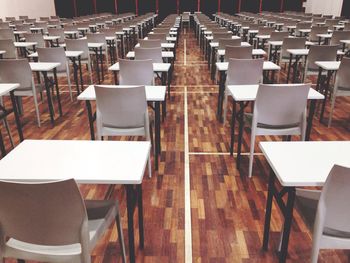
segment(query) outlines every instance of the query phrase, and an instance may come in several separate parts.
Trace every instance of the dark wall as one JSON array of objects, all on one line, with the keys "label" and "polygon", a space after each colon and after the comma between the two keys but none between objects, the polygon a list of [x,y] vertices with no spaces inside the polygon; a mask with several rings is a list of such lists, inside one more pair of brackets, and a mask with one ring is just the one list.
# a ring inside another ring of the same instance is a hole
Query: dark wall
[{"label": "dark wall", "polygon": [[161,21],[162,19],[170,14],[176,14],[177,10],[177,0],[158,0],[159,8],[159,17]]},{"label": "dark wall", "polygon": [[[136,6],[135,5],[135,0],[117,0],[118,9],[117,7],[118,13],[122,13],[133,12],[135,13]],[[102,0],[98,0],[96,1],[100,1]]]},{"label": "dark wall", "polygon": [[198,1],[196,0],[180,0],[179,3],[180,9],[180,13],[189,11],[193,12],[197,11],[198,3]]},{"label": "dark wall", "polygon": [[289,11],[301,11],[302,9],[303,0],[284,0],[284,10]]},{"label": "dark wall", "polygon": [[282,0],[262,0],[262,11],[280,12],[278,11],[280,11],[281,1]]},{"label": "dark wall", "polygon": [[138,0],[139,15],[140,15],[151,12],[155,12],[156,8],[156,0]]},{"label": "dark wall", "polygon": [[60,16],[61,17],[72,18],[74,15],[74,8],[73,1],[71,0],[55,0],[55,2],[56,14]]},{"label": "dark wall", "polygon": [[343,0],[343,4],[342,11],[341,15],[346,17],[349,18],[350,16],[350,0]]},{"label": "dark wall", "polygon": [[216,13],[218,10],[218,1],[214,0],[200,0],[200,11],[205,14],[209,16]]},{"label": "dark wall", "polygon": [[108,12],[111,13],[115,13],[115,7],[114,0],[96,0],[96,8],[98,13]]},{"label": "dark wall", "polygon": [[82,16],[87,15],[94,13],[93,0],[76,0],[77,12],[78,16]]},{"label": "dark wall", "polygon": [[238,8],[238,1],[240,0],[221,0],[220,11],[224,13],[231,14],[235,14],[237,12]]},{"label": "dark wall", "polygon": [[241,0],[241,12],[248,12],[257,13],[259,12],[260,4],[260,0]]}]

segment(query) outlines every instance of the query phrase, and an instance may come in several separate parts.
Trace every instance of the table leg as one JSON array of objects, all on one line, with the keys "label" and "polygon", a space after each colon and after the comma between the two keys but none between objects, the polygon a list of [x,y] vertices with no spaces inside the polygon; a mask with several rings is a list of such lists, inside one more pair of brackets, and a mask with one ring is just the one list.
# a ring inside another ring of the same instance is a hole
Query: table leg
[{"label": "table leg", "polygon": [[240,106],[240,109],[238,113],[239,128],[238,139],[237,156],[237,163],[236,163],[238,171],[240,169],[241,153],[242,139],[244,123],[244,102],[239,102]]},{"label": "table leg", "polygon": [[19,136],[21,143],[24,139],[22,129],[22,127],[18,110],[16,100],[14,93],[14,91],[11,91],[10,94],[12,105],[15,117],[16,124]]},{"label": "table leg", "polygon": [[225,71],[220,71],[219,89],[218,98],[218,103],[217,116],[220,122],[222,122],[223,121],[222,116],[222,110],[224,97],[225,87],[225,81],[226,75]]},{"label": "table leg", "polygon": [[333,71],[329,70],[327,73],[327,78],[326,85],[324,91],[324,95],[325,97],[322,103],[322,107],[319,122],[320,120],[320,124],[323,120],[325,108],[326,103],[328,94],[329,92],[330,80],[333,73]]},{"label": "table leg", "polygon": [[78,60],[79,70],[80,79],[81,91],[85,90],[84,89],[83,84],[83,78],[82,69],[81,60],[81,56],[78,56]]},{"label": "table leg", "polygon": [[3,140],[3,138],[0,130],[0,149],[2,157],[5,157],[7,153],[6,150]]},{"label": "table leg", "polygon": [[294,65],[293,72],[293,76],[292,83],[296,83],[297,73],[298,65],[300,57],[301,56],[297,56],[296,54]]},{"label": "table leg", "polygon": [[95,140],[94,123],[94,119],[92,111],[91,104],[89,100],[86,100],[86,106],[88,114],[89,125],[90,133],[91,140]]},{"label": "table leg", "polygon": [[268,249],[268,245],[270,228],[270,224],[272,208],[272,204],[274,193],[274,189],[275,175],[272,169],[270,167],[270,172],[268,188],[268,193],[266,205],[265,220],[264,227],[263,246],[263,250],[267,251]]},{"label": "table leg", "polygon": [[78,73],[78,65],[76,63],[76,59],[74,56],[72,59],[74,74],[74,79],[76,84],[77,94],[79,95],[80,93],[79,88]]},{"label": "table leg", "polygon": [[289,62],[287,75],[287,79],[286,83],[288,84],[289,83],[290,73],[292,62],[293,55],[291,53],[290,55]]},{"label": "table leg", "polygon": [[161,152],[161,148],[160,129],[160,103],[161,102],[157,101],[155,103],[155,169],[158,170],[158,159],[159,155]]},{"label": "table leg", "polygon": [[142,190],[142,184],[140,184],[136,186],[138,193],[137,192],[138,202],[138,212],[139,228],[139,232],[140,248],[143,249],[144,247],[144,232],[143,215],[143,207]]},{"label": "table leg", "polygon": [[215,78],[215,75],[216,67],[215,63],[216,59],[215,60],[216,56],[216,51],[215,53],[216,49],[213,47],[211,47],[212,50],[211,57],[212,55],[211,60],[211,78],[214,82]]},{"label": "table leg", "polygon": [[55,67],[53,70],[55,85],[57,96],[58,105],[59,111],[60,116],[62,116],[62,109],[60,96],[58,84],[57,74],[57,70]]},{"label": "table leg", "polygon": [[99,58],[98,52],[98,48],[94,48],[95,55],[96,59],[96,69],[97,73],[98,83],[101,84],[100,74],[99,61],[98,56]]},{"label": "table leg", "polygon": [[134,263],[135,261],[135,253],[134,234],[134,222],[133,218],[135,203],[134,195],[135,195],[133,187],[133,185],[126,185],[127,206],[128,229],[129,254],[130,262],[130,263]]},{"label": "table leg", "polygon": [[44,77],[44,80],[46,92],[47,96],[48,104],[50,115],[51,124],[54,125],[54,113],[52,101],[50,88],[49,83],[48,77],[47,76],[47,72],[43,71],[42,73]]},{"label": "table leg", "polygon": [[[104,81],[104,71],[103,60],[102,47],[100,47],[100,61],[101,67],[102,81]],[[107,52],[106,55],[107,57]]]},{"label": "table leg", "polygon": [[122,58],[124,58],[125,54],[124,38],[124,35],[121,35],[121,50]]},{"label": "table leg", "polygon": [[233,101],[232,113],[231,126],[231,134],[230,149],[230,153],[231,157],[233,155],[234,147],[234,138],[236,118],[236,101]]}]

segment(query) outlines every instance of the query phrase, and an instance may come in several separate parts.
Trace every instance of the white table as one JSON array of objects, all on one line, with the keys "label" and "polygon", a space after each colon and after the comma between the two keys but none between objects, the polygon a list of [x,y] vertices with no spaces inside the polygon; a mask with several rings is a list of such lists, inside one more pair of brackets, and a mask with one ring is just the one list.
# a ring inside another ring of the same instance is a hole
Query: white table
[{"label": "white table", "polygon": [[29,64],[33,72],[40,72],[42,73],[44,78],[45,86],[47,97],[48,105],[50,113],[50,119],[52,124],[54,125],[54,112],[50,88],[50,81],[48,77],[48,72],[53,71],[56,90],[57,95],[57,99],[59,111],[60,116],[62,116],[62,110],[60,97],[58,85],[57,74],[57,68],[61,65],[60,63],[40,62],[30,62]]},{"label": "white table", "polygon": [[[171,51],[162,51],[162,58],[169,59],[173,59],[174,57],[174,53]],[[134,59],[135,57],[135,51],[129,51],[126,56],[126,57],[130,59]]]},{"label": "white table", "polygon": [[[128,230],[130,258],[130,262],[135,262],[134,228],[133,217],[136,206],[138,206],[139,222],[140,248],[144,247],[143,230],[142,184],[145,168],[147,164],[151,147],[150,142],[146,141],[133,142],[131,141],[92,141],[72,140],[68,141],[58,140],[25,140],[0,161],[0,180],[27,182],[40,182],[55,181],[73,178],[79,183],[92,184],[120,184],[126,187],[127,210],[128,220]],[[18,165],[20,163],[26,165]]]},{"label": "white table", "polygon": [[[226,71],[228,70],[229,62],[217,62],[216,65],[217,69],[219,72],[220,77],[219,82],[219,87],[217,111],[217,115],[218,119],[222,122],[223,121],[222,116],[222,112],[223,102],[225,87],[225,81]],[[270,61],[264,61],[263,66],[263,71],[267,72],[272,71],[272,72],[279,71],[281,68],[277,65]]]},{"label": "white table", "polygon": [[[346,40],[341,40],[339,41],[343,44],[343,48],[342,51],[345,52],[346,46],[346,45],[350,45],[350,39]],[[349,55],[350,50],[348,50],[347,55]]]},{"label": "white table", "polygon": [[319,40],[318,44],[320,45],[322,41],[323,38],[324,40],[324,44],[327,45],[329,40],[330,39],[332,38],[332,34],[317,34],[317,35],[319,39]]},{"label": "white table", "polygon": [[[16,83],[0,83],[0,97],[10,94],[10,96],[12,104],[12,109],[6,109],[3,104],[2,106],[0,103],[0,120],[4,119],[5,118],[10,114],[13,112],[14,113],[17,129],[20,139],[20,141],[23,141],[23,136],[22,127],[21,125],[19,113],[18,113],[16,101],[14,93],[16,88],[20,87],[20,84]],[[2,154],[3,158],[6,154],[6,150],[4,145],[2,136],[0,130],[0,150]]]},{"label": "white table", "polygon": [[293,56],[295,56],[295,60],[293,68],[293,74],[292,83],[294,83],[296,82],[297,72],[297,67],[300,59],[303,57],[307,56],[309,52],[309,49],[287,49],[287,51],[290,55],[290,58],[288,68],[287,79],[287,83],[289,82],[290,72],[292,65]]},{"label": "white table", "polygon": [[7,52],[4,50],[0,50],[0,59],[2,59],[4,54]]},{"label": "white table", "polygon": [[61,38],[60,36],[56,36],[52,35],[53,36],[48,36],[44,35],[43,38],[46,41],[50,42],[52,47],[54,47],[55,45],[53,44],[54,40],[56,42],[56,47],[59,47],[59,39]]},{"label": "white table", "polygon": [[69,38],[77,38],[77,36],[79,33],[79,31],[75,30],[68,30],[66,31],[65,29],[64,34],[69,36]]},{"label": "white table", "polygon": [[[81,60],[81,54],[82,56],[84,52],[82,51],[65,51],[65,54],[68,59],[72,61],[73,65],[74,73],[74,77],[76,85],[78,96],[80,93],[78,76],[78,71],[79,69],[81,90],[83,90],[83,78]],[[36,52],[29,55],[27,56],[30,58],[38,59],[38,53]],[[78,59],[78,64],[77,62]]]},{"label": "white table", "polygon": [[[155,110],[155,165],[156,171],[158,168],[158,158],[161,151],[161,147],[160,132],[161,129],[160,124],[161,123],[160,118],[160,103],[163,103],[165,101],[166,93],[166,86],[145,86],[146,96],[147,102],[155,102],[154,112]],[[93,140],[95,139],[94,126],[94,115],[92,111],[91,102],[96,100],[96,96],[95,92],[94,85],[91,85],[83,91],[78,97],[78,100],[86,101],[86,106],[88,115],[90,132],[91,139]],[[117,88],[122,86],[114,86]],[[124,88],[128,86],[123,85]],[[164,103],[163,106],[164,108]]]},{"label": "white table", "polygon": [[35,42],[14,42],[14,46],[17,48],[19,48],[25,51],[24,52],[24,53],[27,58],[28,53],[29,55],[28,48],[32,47],[34,52],[35,52],[36,45],[39,43]]},{"label": "white table", "polygon": [[[263,249],[267,251],[268,247],[272,206],[274,196],[278,204],[284,215],[283,236],[280,254],[280,262],[285,262],[287,258],[289,237],[292,223],[295,194],[296,187],[323,186],[332,167],[336,164],[343,166],[350,167],[350,160],[349,156],[350,148],[350,141],[328,141],[306,142],[296,142],[260,142],[259,146],[264,154],[271,168],[271,171],[269,180],[264,229]],[[275,185],[276,177],[282,187],[281,191]],[[282,198],[288,193],[288,198],[286,202]]]}]

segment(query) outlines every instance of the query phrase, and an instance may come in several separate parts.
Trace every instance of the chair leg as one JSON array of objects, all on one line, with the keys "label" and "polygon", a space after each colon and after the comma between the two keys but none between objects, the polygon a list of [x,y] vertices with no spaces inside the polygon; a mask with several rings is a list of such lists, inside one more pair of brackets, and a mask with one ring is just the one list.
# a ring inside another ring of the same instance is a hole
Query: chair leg
[{"label": "chair leg", "polygon": [[151,157],[149,154],[148,162],[149,176],[150,179],[152,176],[152,170],[151,161]]},{"label": "chair leg", "polygon": [[118,234],[118,236],[120,248],[122,252],[122,259],[123,263],[126,263],[126,256],[124,240],[122,231],[122,227],[121,225],[119,211],[116,217],[116,222]]},{"label": "chair leg", "polygon": [[9,137],[12,149],[13,147],[14,149],[14,144],[12,134],[11,132],[6,118],[4,119],[3,120],[3,125],[4,125]]},{"label": "chair leg", "polygon": [[73,101],[73,96],[72,92],[71,83],[69,71],[67,73],[67,79],[69,90],[71,101]]},{"label": "chair leg", "polygon": [[335,97],[335,93],[334,91],[332,96],[331,103],[331,107],[329,115],[328,126],[329,129],[331,126],[332,118],[335,104],[336,96]]},{"label": "chair leg", "polygon": [[228,97],[226,89],[225,90],[224,94],[223,109],[223,123],[224,125],[226,121],[227,109],[227,105]]},{"label": "chair leg", "polygon": [[37,98],[37,94],[34,94],[33,96],[35,108],[36,114],[37,119],[38,127],[41,127],[40,115],[39,110]]},{"label": "chair leg", "polygon": [[252,177],[253,162],[254,156],[255,137],[255,130],[252,126],[251,134],[252,132],[251,137],[250,153],[249,158],[249,177]]}]

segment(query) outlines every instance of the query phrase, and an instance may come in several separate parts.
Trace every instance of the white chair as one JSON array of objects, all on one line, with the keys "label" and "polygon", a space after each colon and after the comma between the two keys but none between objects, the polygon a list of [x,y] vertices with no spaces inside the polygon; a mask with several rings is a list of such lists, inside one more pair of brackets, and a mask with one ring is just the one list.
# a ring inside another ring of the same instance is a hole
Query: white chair
[{"label": "white chair", "polygon": [[0,50],[3,50],[7,52],[3,55],[4,60],[5,59],[17,59],[18,57],[18,55],[16,47],[15,47],[12,39],[0,39]]},{"label": "white chair", "polygon": [[151,59],[143,60],[130,60],[120,59],[119,62],[120,67],[119,76],[119,84],[122,85],[142,85],[144,86],[149,85],[153,85],[154,81],[153,72],[153,66],[152,61]]},{"label": "white chair", "polygon": [[252,59],[252,54],[253,46],[226,46],[225,49],[225,54],[224,59],[225,61],[229,61],[230,58],[239,59]]},{"label": "white chair", "polygon": [[29,63],[27,59],[22,59],[18,60],[12,59],[5,60],[0,60],[0,83],[19,83],[20,87],[15,90],[14,95],[19,97],[26,96],[32,96],[34,100],[35,109],[36,113],[37,121],[39,128],[41,125],[40,120],[40,116],[37,98],[38,93],[39,93],[45,89],[42,85],[35,85],[33,75]]},{"label": "white chair", "polygon": [[137,60],[141,60],[152,59],[152,62],[155,63],[163,63],[162,52],[162,48],[160,47],[148,48],[144,48],[138,47],[134,49],[135,53],[135,59]]},{"label": "white chair", "polygon": [[310,262],[317,263],[319,251],[321,249],[350,249],[350,220],[349,205],[350,193],[349,188],[350,180],[350,168],[343,167],[338,165],[334,165],[328,176],[322,190],[323,191],[301,189],[297,189],[296,194],[296,202],[303,218],[305,222],[313,231],[312,241],[313,243]]},{"label": "white chair", "polygon": [[53,62],[60,63],[60,66],[56,67],[57,77],[59,77],[63,76],[67,78],[68,85],[71,101],[73,101],[73,97],[72,93],[70,75],[69,65],[68,61],[66,57],[64,48],[59,47],[57,48],[39,48],[37,49],[39,61],[42,62]]},{"label": "white chair", "polygon": [[[255,137],[261,135],[278,135],[282,136],[287,135],[301,135],[301,140],[305,140],[306,122],[306,109],[307,101],[310,85],[302,84],[280,84],[270,85],[260,84],[254,106],[253,116],[251,122],[251,140],[249,162],[249,177],[253,176],[252,175],[255,141]],[[250,119],[251,114],[246,114],[246,120]]]},{"label": "white chair", "polygon": [[3,263],[5,258],[15,258],[23,260],[46,262],[68,262],[91,263],[91,258],[90,254],[99,240],[109,228],[113,221],[116,222],[121,250],[123,263],[125,263],[125,249],[118,205],[118,201],[102,200],[83,200],[76,182],[72,179],[62,181],[45,183],[20,183],[0,181],[0,197],[1,201],[0,210],[0,259]]},{"label": "white chair", "polygon": [[[145,136],[147,140],[151,140],[149,126],[150,128],[148,109],[145,90],[145,86],[122,86],[100,85],[95,85],[96,99],[96,115],[97,137],[100,141],[103,136]],[[150,157],[149,155],[148,163],[149,173],[149,177],[151,177],[152,170]]]},{"label": "white chair", "polygon": [[161,47],[161,40],[159,39],[155,39],[153,40],[149,39],[145,40],[143,39],[139,39],[138,41],[140,45],[141,48],[148,48]]},{"label": "white chair", "polygon": [[90,84],[94,83],[93,82],[92,77],[92,73],[91,60],[89,50],[88,43],[87,39],[67,39],[65,40],[66,44],[66,50],[69,51],[82,51],[83,53],[81,56],[81,61],[82,63],[86,63],[88,68],[90,80]]},{"label": "white chair", "polygon": [[226,81],[225,86],[225,95],[223,104],[224,114],[223,119],[225,124],[226,119],[227,111],[228,92],[226,87],[229,85],[253,85],[258,84],[262,81],[263,73],[263,67],[264,59],[239,59],[231,58],[227,60],[229,62]]},{"label": "white chair", "polygon": [[350,58],[348,58],[344,57],[341,62],[339,69],[337,73],[333,90],[331,100],[331,108],[329,117],[328,126],[329,127],[331,126],[332,118],[333,115],[336,98],[336,97],[345,96],[349,97],[350,95]]},{"label": "white chair", "polygon": [[[105,55],[107,66],[109,63],[108,54],[107,50],[106,35],[103,33],[95,33],[97,34],[91,33],[87,33],[86,36],[89,44],[90,43],[104,43],[104,45],[102,47],[102,54]],[[95,55],[95,52],[90,52],[90,56],[93,55]],[[96,60],[98,59],[97,57]]]}]

